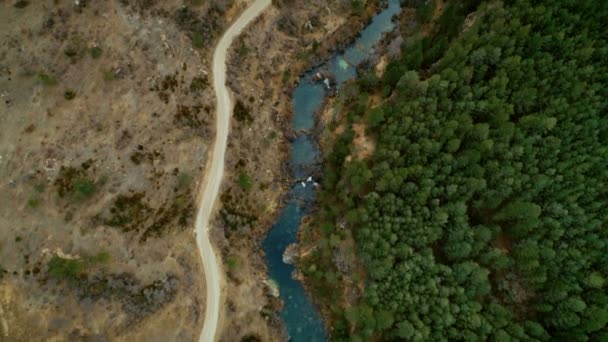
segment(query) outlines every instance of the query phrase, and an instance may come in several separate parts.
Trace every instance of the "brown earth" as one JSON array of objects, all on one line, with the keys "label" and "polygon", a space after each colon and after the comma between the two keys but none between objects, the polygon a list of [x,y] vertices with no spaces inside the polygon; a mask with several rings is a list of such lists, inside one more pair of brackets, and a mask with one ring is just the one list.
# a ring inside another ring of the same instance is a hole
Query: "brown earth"
[{"label": "brown earth", "polygon": [[[232,1],[201,2],[197,1],[12,1],[0,1],[0,283],[0,341],[68,341],[86,339],[137,341],[196,340],[202,326],[205,296],[202,269],[192,230],[197,183],[207,160],[208,145],[212,138],[214,95],[207,75],[213,44],[241,4],[232,5]],[[70,271],[48,272],[51,260],[80,265]]]}]

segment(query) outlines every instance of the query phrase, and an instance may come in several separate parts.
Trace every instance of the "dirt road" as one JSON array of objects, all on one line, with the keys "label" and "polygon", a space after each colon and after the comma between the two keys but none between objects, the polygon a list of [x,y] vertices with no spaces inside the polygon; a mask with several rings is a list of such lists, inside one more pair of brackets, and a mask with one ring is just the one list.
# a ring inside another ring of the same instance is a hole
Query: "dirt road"
[{"label": "dirt road", "polygon": [[265,8],[271,4],[271,0],[255,0],[251,5],[230,27],[221,38],[214,52],[213,67],[214,88],[216,95],[216,137],[213,152],[204,187],[200,200],[195,229],[197,237],[197,241],[204,269],[206,284],[206,308],[203,328],[200,337],[199,342],[209,342],[215,340],[220,308],[222,274],[214,251],[209,239],[208,230],[208,223],[218,194],[224,171],[224,163],[230,119],[232,113],[233,105],[229,91],[226,86],[226,57],[227,51],[234,38],[238,36],[245,26],[256,18]]}]

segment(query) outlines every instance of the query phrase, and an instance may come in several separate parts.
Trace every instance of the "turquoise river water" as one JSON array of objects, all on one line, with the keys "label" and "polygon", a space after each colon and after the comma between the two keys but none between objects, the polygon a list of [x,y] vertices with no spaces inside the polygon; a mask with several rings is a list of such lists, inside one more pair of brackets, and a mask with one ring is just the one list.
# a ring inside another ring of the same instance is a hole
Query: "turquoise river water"
[{"label": "turquoise river water", "polygon": [[[392,17],[400,11],[400,0],[388,0],[388,7],[379,12],[361,34],[344,52],[337,54],[325,63],[302,75],[292,95],[293,103],[293,129],[298,135],[291,145],[290,171],[294,180],[308,179],[310,171],[320,158],[320,152],[312,132],[315,124],[315,115],[321,107],[328,92],[322,82],[313,82],[312,77],[320,70],[327,71],[335,76],[335,87],[340,87],[344,82],[356,77],[356,67],[372,55],[383,34],[393,29]],[[286,203],[279,215],[277,222],[272,226],[263,243],[270,278],[278,285],[281,298],[286,303],[280,315],[285,323],[290,340],[296,342],[318,342],[328,340],[321,317],[299,281],[292,279],[294,266],[282,262],[283,252],[289,244],[297,242],[297,234],[302,218],[308,214],[313,204],[316,185],[312,179],[304,182],[299,182],[289,191]]]}]

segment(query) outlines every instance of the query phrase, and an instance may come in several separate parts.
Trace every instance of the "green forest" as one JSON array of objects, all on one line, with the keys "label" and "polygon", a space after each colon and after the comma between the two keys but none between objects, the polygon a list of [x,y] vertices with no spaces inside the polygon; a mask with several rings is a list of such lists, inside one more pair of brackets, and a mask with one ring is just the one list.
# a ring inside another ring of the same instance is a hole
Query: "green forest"
[{"label": "green forest", "polygon": [[[352,153],[353,129],[347,129],[336,139],[325,161],[325,172],[314,227],[321,235],[317,250],[302,261],[302,268],[311,281],[313,291],[322,301],[336,301],[344,277],[331,262],[336,245],[347,236],[354,237],[357,259],[365,270],[363,295],[353,304],[331,303],[332,340],[493,341],[539,340],[578,341],[608,341],[608,111],[608,2],[593,0],[526,0],[497,2],[450,1],[428,35],[414,35],[404,44],[401,58],[391,62],[381,80],[365,74],[356,83],[359,98],[381,89],[384,101],[374,109],[354,100],[347,117],[348,122],[366,122],[366,132],[377,141],[373,156],[363,160],[346,158]],[[429,8],[419,7],[419,20],[430,20]],[[463,30],[470,18],[475,22]],[[347,233],[338,228],[343,221]]]}]

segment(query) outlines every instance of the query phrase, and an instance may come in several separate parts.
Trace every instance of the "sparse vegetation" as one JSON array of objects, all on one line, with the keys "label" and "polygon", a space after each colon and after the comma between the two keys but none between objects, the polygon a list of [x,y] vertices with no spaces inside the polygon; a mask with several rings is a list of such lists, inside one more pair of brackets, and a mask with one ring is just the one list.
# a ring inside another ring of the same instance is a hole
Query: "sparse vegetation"
[{"label": "sparse vegetation", "polygon": [[68,89],[64,92],[64,98],[69,101],[75,98],[76,96],[76,94],[74,90]]},{"label": "sparse vegetation", "polygon": [[115,80],[116,76],[114,71],[110,69],[108,70],[102,70],[102,73],[104,81],[109,82]]},{"label": "sparse vegetation", "polygon": [[236,190],[230,186],[220,197],[222,204],[222,208],[220,211],[220,216],[224,225],[228,228],[227,233],[238,230],[246,231],[254,225],[257,219],[253,205],[247,201],[247,197],[240,194],[241,190]]},{"label": "sparse vegetation", "polygon": [[239,260],[238,256],[234,255],[230,255],[227,259],[226,262],[229,269],[230,270],[234,270],[238,267],[239,263]]},{"label": "sparse vegetation", "polygon": [[13,6],[16,8],[21,9],[22,9],[28,6],[29,5],[29,1],[23,0],[18,0],[20,1],[16,1]]},{"label": "sparse vegetation", "polygon": [[94,182],[88,179],[79,177],[75,179],[73,185],[75,193],[74,193],[77,199],[82,200],[90,198],[96,191],[96,186]]},{"label": "sparse vegetation", "polygon": [[40,204],[40,200],[38,196],[36,195],[34,195],[28,199],[27,203],[28,207],[32,208],[33,209],[37,208]]},{"label": "sparse vegetation", "polygon": [[42,72],[38,74],[39,79],[42,81],[43,85],[48,86],[53,86],[57,84],[57,82],[55,78],[47,73]]},{"label": "sparse vegetation", "polygon": [[36,184],[35,184],[33,188],[34,188],[35,192],[39,193],[43,193],[45,191],[46,185],[45,183],[40,182]]},{"label": "sparse vegetation", "polygon": [[192,42],[194,47],[198,49],[200,49],[204,47],[205,45],[203,37],[199,32],[193,32],[191,36]]},{"label": "sparse vegetation", "polygon": [[207,77],[205,76],[197,76],[193,78],[189,87],[191,93],[198,94],[199,94],[209,86],[209,82]]},{"label": "sparse vegetation", "polygon": [[362,16],[365,10],[365,1],[363,0],[351,0],[350,2],[352,13],[358,16]]},{"label": "sparse vegetation", "polygon": [[424,0],[420,2],[420,3],[416,8],[416,16],[418,20],[421,24],[425,24],[429,22],[431,20],[433,13],[435,10],[435,0]]},{"label": "sparse vegetation", "polygon": [[187,127],[194,130],[199,131],[207,124],[206,120],[202,116],[202,111],[203,107],[200,105],[189,106],[183,105],[177,105],[177,111],[174,118],[174,122],[179,125]]},{"label": "sparse vegetation", "polygon": [[47,265],[49,275],[55,278],[65,280],[75,280],[85,276],[85,271],[96,265],[108,263],[111,259],[111,255],[106,250],[90,256],[85,255],[84,257],[76,259],[68,258],[64,258],[57,255],[53,256],[49,261]]},{"label": "sparse vegetation", "polygon": [[251,115],[250,110],[242,101],[238,100],[237,99],[234,109],[233,113],[236,120],[241,123],[249,123],[253,122],[253,118]]},{"label": "sparse vegetation", "polygon": [[170,228],[177,218],[177,224],[181,227],[187,227],[193,214],[194,208],[190,194],[178,193],[171,203],[167,203],[156,211],[154,222],[146,228],[141,238],[142,242],[146,240],[150,237],[158,237],[165,231]]},{"label": "sparse vegetation", "polygon": [[86,261],[91,264],[103,264],[107,263],[111,260],[111,256],[108,252],[104,251],[103,251],[91,256],[86,257]]},{"label": "sparse vegetation", "polygon": [[177,190],[180,191],[186,190],[190,185],[192,181],[192,177],[189,173],[185,172],[179,172],[177,176]]},{"label": "sparse vegetation", "polygon": [[239,56],[244,57],[248,54],[250,50],[248,46],[243,42],[242,41],[239,47],[238,52]]},{"label": "sparse vegetation", "polygon": [[290,80],[291,76],[291,72],[288,70],[284,70],[282,76],[282,82],[283,84],[287,83]]},{"label": "sparse vegetation", "polygon": [[90,48],[89,51],[90,54],[93,59],[98,59],[101,57],[103,50],[98,46],[94,46]]},{"label": "sparse vegetation", "polygon": [[115,227],[119,227],[126,231],[130,231],[138,228],[148,217],[152,210],[144,201],[144,193],[136,193],[129,195],[120,195],[116,197],[111,208],[110,209],[109,218],[104,219],[104,223],[109,226]]},{"label": "sparse vegetation", "polygon": [[130,159],[134,164],[139,165],[143,162],[148,161],[151,165],[155,159],[161,159],[165,156],[158,150],[150,151],[146,151],[142,145],[139,145],[137,150],[130,155]]},{"label": "sparse vegetation", "polygon": [[[85,171],[88,167],[80,169],[72,167],[66,167],[62,166],[60,170],[59,174],[54,183],[57,188],[58,193],[60,197],[78,201],[82,201],[88,199],[94,195],[97,189],[95,182],[88,178]],[[84,167],[88,165],[87,163],[83,163]]]},{"label": "sparse vegetation", "polygon": [[241,188],[246,191],[248,191],[252,189],[253,183],[251,177],[244,172],[242,170],[239,174],[238,179],[238,183]]},{"label": "sparse vegetation", "polygon": [[80,276],[84,270],[84,263],[77,259],[70,259],[64,258],[57,256],[53,256],[48,263],[48,274],[53,277],[60,279],[70,280],[74,280]]}]

